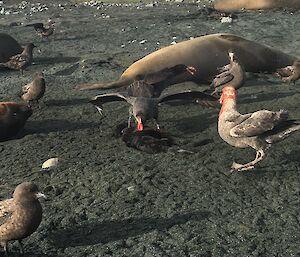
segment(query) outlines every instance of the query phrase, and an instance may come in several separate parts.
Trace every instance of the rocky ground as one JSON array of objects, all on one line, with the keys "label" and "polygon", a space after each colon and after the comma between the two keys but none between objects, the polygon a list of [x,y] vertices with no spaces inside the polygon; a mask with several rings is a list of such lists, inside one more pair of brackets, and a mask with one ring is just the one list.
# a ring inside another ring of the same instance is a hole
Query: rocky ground
[{"label": "rocky ground", "polygon": [[[45,71],[47,91],[40,108],[35,110],[19,138],[0,143],[0,199],[9,198],[15,186],[25,180],[35,181],[50,199],[43,202],[44,218],[37,232],[24,241],[26,256],[99,256],[154,257],[286,256],[300,256],[300,214],[299,207],[300,185],[300,133],[273,147],[267,159],[255,170],[226,176],[233,160],[246,163],[256,155],[252,149],[236,149],[223,142],[217,134],[217,110],[205,109],[195,104],[181,105],[164,105],[160,107],[160,124],[173,135],[177,145],[170,148],[166,153],[148,154],[128,147],[113,133],[116,126],[127,120],[127,106],[121,103],[106,104],[103,118],[87,101],[99,91],[79,92],[73,89],[76,84],[89,81],[108,81],[117,79],[124,69],[136,60],[158,48],[201,35],[222,32],[230,32],[277,48],[290,54],[299,55],[299,12],[281,11],[251,12],[239,13],[232,23],[221,23],[218,18],[208,16],[202,4],[168,2],[161,4],[81,4],[48,2],[41,5],[6,1],[0,5],[0,31],[10,34],[22,44],[34,42],[40,50],[34,52],[34,63],[23,74],[13,71],[0,71],[0,100],[18,100],[16,94],[21,86],[29,82],[36,71]],[[299,119],[299,82],[295,87],[284,84],[274,76],[264,75],[256,76],[250,75],[247,84],[239,92],[239,108],[242,113],[263,109],[289,109],[291,117]],[[56,33],[47,40],[41,40],[27,24],[40,21],[46,22],[49,17],[56,21]],[[59,166],[51,171],[40,171],[41,163],[51,157],[59,157]],[[168,92],[183,88],[198,88],[194,85],[186,83],[169,88]],[[177,148],[189,150],[194,154],[177,153]],[[17,256],[18,246],[12,243],[13,256]]]}]

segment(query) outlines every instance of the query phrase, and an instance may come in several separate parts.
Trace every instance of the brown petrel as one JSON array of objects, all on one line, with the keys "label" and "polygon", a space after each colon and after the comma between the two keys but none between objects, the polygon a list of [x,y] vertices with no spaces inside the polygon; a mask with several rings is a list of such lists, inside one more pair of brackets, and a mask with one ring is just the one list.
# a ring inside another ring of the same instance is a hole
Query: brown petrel
[{"label": "brown petrel", "polygon": [[32,43],[30,43],[26,45],[23,50],[22,53],[12,56],[8,61],[4,63],[0,63],[0,68],[7,68],[15,70],[21,70],[23,73],[23,70],[31,64],[33,59],[33,48],[36,46]]},{"label": "brown petrel", "polygon": [[38,199],[38,198],[43,197],[45,198],[45,195],[39,192],[37,185],[31,182],[23,182],[14,189],[13,198],[5,200],[0,202],[0,244],[4,249],[7,257],[8,255],[8,242],[14,240],[18,240],[20,246],[20,250],[23,255],[23,251],[22,239],[27,237],[36,231],[42,219],[42,207]]},{"label": "brown petrel", "polygon": [[25,25],[28,26],[33,26],[38,35],[42,38],[47,38],[54,33],[54,24],[56,23],[50,20],[47,27],[42,23],[37,23]]},{"label": "brown petrel", "polygon": [[30,107],[34,101],[36,103],[38,104],[39,99],[42,98],[45,92],[46,86],[45,88],[45,83],[44,76],[42,72],[37,72],[34,77],[33,81],[26,85],[22,87],[21,92],[18,94],[20,98],[27,102],[29,105]]},{"label": "brown petrel", "polygon": [[223,88],[220,100],[222,107],[219,114],[218,129],[219,134],[222,139],[229,144],[235,147],[244,148],[251,147],[256,150],[256,158],[251,162],[244,164],[233,163],[231,171],[240,171],[253,169],[257,163],[264,159],[268,148],[273,144],[284,139],[294,132],[300,129],[300,120],[288,120],[288,112],[284,110],[277,111],[277,112],[266,110],[260,110],[252,113],[244,114],[240,114],[237,110],[237,106],[236,102],[237,98],[237,92],[234,87],[227,86]]},{"label": "brown petrel", "polygon": [[281,77],[284,82],[288,82],[289,83],[293,82],[294,86],[296,83],[296,82],[300,77],[300,58],[293,63],[293,65],[282,68],[277,70],[278,75]]}]

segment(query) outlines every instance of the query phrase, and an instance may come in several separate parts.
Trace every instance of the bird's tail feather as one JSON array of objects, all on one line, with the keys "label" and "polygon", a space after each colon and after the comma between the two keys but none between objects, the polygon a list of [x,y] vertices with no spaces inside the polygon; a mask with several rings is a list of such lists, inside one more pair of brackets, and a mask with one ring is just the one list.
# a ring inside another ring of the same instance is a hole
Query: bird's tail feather
[{"label": "bird's tail feather", "polygon": [[267,136],[266,138],[266,142],[270,144],[280,141],[286,138],[296,131],[300,130],[300,120],[287,120],[278,126],[272,131],[272,135]]}]

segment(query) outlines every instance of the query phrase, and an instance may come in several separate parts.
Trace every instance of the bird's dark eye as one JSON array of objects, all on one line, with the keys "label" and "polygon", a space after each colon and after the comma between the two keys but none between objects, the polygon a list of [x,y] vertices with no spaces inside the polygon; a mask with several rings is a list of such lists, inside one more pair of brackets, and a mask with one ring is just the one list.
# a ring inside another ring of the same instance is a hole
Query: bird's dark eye
[{"label": "bird's dark eye", "polygon": [[16,116],[17,116],[17,112],[15,112],[11,115]]}]

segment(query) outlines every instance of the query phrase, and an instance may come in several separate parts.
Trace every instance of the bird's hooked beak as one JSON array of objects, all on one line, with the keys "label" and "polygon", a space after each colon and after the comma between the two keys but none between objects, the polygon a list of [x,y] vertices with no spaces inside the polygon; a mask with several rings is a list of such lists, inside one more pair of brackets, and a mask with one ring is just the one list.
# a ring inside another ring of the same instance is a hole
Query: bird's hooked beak
[{"label": "bird's hooked beak", "polygon": [[197,71],[196,68],[195,68],[192,66],[188,66],[186,69],[186,71],[192,75],[195,75],[196,71]]},{"label": "bird's hooked beak", "polygon": [[137,124],[137,131],[143,131],[144,128],[141,117],[139,116],[134,117],[136,118]]},{"label": "bird's hooked beak", "polygon": [[46,195],[40,192],[37,192],[36,195],[37,198],[42,198],[47,199]]}]

